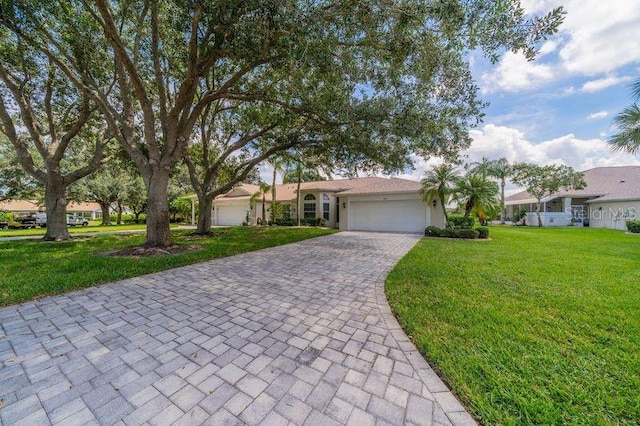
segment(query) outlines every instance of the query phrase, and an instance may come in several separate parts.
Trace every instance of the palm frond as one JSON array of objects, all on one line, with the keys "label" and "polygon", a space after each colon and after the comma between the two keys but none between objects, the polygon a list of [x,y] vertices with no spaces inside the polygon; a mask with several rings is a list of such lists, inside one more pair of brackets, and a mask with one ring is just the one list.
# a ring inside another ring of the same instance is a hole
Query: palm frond
[{"label": "palm frond", "polygon": [[[634,155],[640,153],[640,107],[638,103],[626,108],[614,118],[614,123],[618,130],[608,141],[612,149],[616,151],[624,151]],[[637,89],[640,90],[640,80]]]}]

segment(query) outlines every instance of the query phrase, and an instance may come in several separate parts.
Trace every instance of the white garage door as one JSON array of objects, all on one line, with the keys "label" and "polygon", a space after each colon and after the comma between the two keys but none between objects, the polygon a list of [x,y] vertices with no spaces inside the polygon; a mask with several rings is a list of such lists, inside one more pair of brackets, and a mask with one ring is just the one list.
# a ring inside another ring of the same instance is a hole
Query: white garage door
[{"label": "white garage door", "polygon": [[423,233],[426,225],[426,206],[424,202],[417,200],[406,200],[404,201],[359,201],[350,203],[351,213],[350,220],[351,218],[350,230],[371,231],[405,232]]},{"label": "white garage door", "polygon": [[243,205],[230,205],[226,206],[217,206],[217,225],[224,226],[238,226],[242,224],[242,222],[246,220],[247,207]]}]

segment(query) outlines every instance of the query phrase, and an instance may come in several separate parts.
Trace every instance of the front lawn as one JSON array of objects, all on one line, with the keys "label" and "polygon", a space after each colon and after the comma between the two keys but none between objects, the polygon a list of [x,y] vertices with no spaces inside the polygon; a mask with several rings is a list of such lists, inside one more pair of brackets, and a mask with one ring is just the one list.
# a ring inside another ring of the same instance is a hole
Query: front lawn
[{"label": "front lawn", "polygon": [[392,271],[386,282],[387,296],[394,312],[405,329],[428,360],[477,419],[483,424],[637,424],[640,418],[640,237],[610,229],[492,227],[490,242],[423,239]]},{"label": "front lawn", "polygon": [[192,231],[173,231],[174,240],[177,244],[189,246],[202,246],[201,250],[163,256],[136,258],[97,256],[103,252],[128,247],[135,247],[144,244],[144,234],[112,235],[99,235],[79,238],[67,242],[19,241],[0,242],[0,306],[18,303],[38,297],[55,294],[103,283],[208,260],[303,240],[336,232],[336,230],[316,228],[277,228],[240,227],[215,230],[225,235],[210,238],[189,235]]}]

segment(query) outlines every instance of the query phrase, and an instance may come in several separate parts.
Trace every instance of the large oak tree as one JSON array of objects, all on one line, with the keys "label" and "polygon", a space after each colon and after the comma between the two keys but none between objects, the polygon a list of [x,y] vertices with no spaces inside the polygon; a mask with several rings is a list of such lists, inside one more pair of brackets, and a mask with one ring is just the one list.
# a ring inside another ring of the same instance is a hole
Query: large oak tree
[{"label": "large oak tree", "polygon": [[[481,105],[466,60],[469,51],[480,49],[494,60],[504,49],[521,51],[533,59],[536,43],[555,30],[563,18],[560,8],[545,16],[527,19],[517,0],[498,2],[487,0],[296,2],[285,0],[201,0],[170,2],[147,0],[75,0],[69,1],[1,0],[0,24],[43,54],[100,108],[107,125],[141,172],[148,192],[147,246],[170,245],[167,188],[172,168],[185,156],[200,118],[218,106],[275,120],[247,124],[236,131],[228,146],[214,150],[219,156],[240,143],[243,135],[259,135],[228,156],[253,161],[299,145],[314,147],[340,167],[397,170],[409,164],[409,156],[451,155],[469,144],[467,129],[479,119]],[[80,62],[73,53],[78,49],[85,54]],[[235,168],[239,177],[248,169]]]},{"label": "large oak tree", "polygon": [[47,230],[44,240],[65,240],[71,238],[67,228],[66,211],[67,202],[66,191],[70,185],[93,172],[100,166],[104,156],[104,149],[109,138],[104,128],[97,119],[96,109],[88,94],[69,83],[61,71],[44,55],[25,44],[20,36],[2,31],[0,37],[0,130],[12,144],[21,167],[44,188],[44,198],[47,217]]}]

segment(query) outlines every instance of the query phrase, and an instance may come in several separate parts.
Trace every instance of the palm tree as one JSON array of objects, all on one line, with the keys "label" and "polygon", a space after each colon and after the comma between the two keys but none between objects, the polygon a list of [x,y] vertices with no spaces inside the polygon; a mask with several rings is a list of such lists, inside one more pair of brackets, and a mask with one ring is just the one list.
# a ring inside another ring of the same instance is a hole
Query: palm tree
[{"label": "palm tree", "polygon": [[273,173],[272,184],[270,187],[272,195],[271,216],[272,222],[275,222],[276,218],[275,216],[276,212],[276,180],[278,171],[285,171],[288,159],[283,155],[277,155],[268,160],[268,162],[273,168]]},{"label": "palm tree", "polygon": [[[262,197],[262,217],[261,222],[263,225],[266,224],[266,196],[272,189],[270,185],[265,182],[259,182],[259,190],[253,194],[250,198],[250,205],[252,210],[255,205],[256,200]],[[272,210],[273,208],[273,199],[272,201]]]},{"label": "palm tree", "polygon": [[425,175],[422,181],[422,187],[420,192],[424,200],[428,203],[439,199],[445,220],[446,227],[448,225],[448,216],[446,210],[446,205],[449,201],[455,184],[458,179],[458,174],[456,170],[456,166],[448,163],[445,163],[435,166],[429,171]]},{"label": "palm tree", "polygon": [[[626,108],[619,114],[615,117],[614,122],[618,129],[618,133],[612,136],[608,142],[614,150],[625,151],[634,155],[640,153],[640,107],[636,102],[634,104]],[[636,101],[640,101],[640,78],[632,86],[633,96]]]},{"label": "palm tree", "polygon": [[501,220],[501,224],[505,224],[506,217],[505,192],[506,180],[513,174],[513,166],[509,163],[507,159],[503,157],[502,159],[491,161],[487,167],[486,174],[491,177],[496,178],[500,184],[500,196],[501,194],[500,202]]},{"label": "palm tree", "polygon": [[464,206],[465,212],[464,216],[467,220],[473,212],[483,223],[486,219],[486,213],[495,207],[498,203],[498,187],[496,183],[488,179],[485,175],[478,173],[469,173],[463,178],[458,180],[455,190],[455,197],[458,202]]},{"label": "palm tree", "polygon": [[480,161],[473,162],[469,164],[465,164],[464,169],[471,173],[486,175],[490,175],[489,172],[493,162],[486,157],[483,156]]}]

